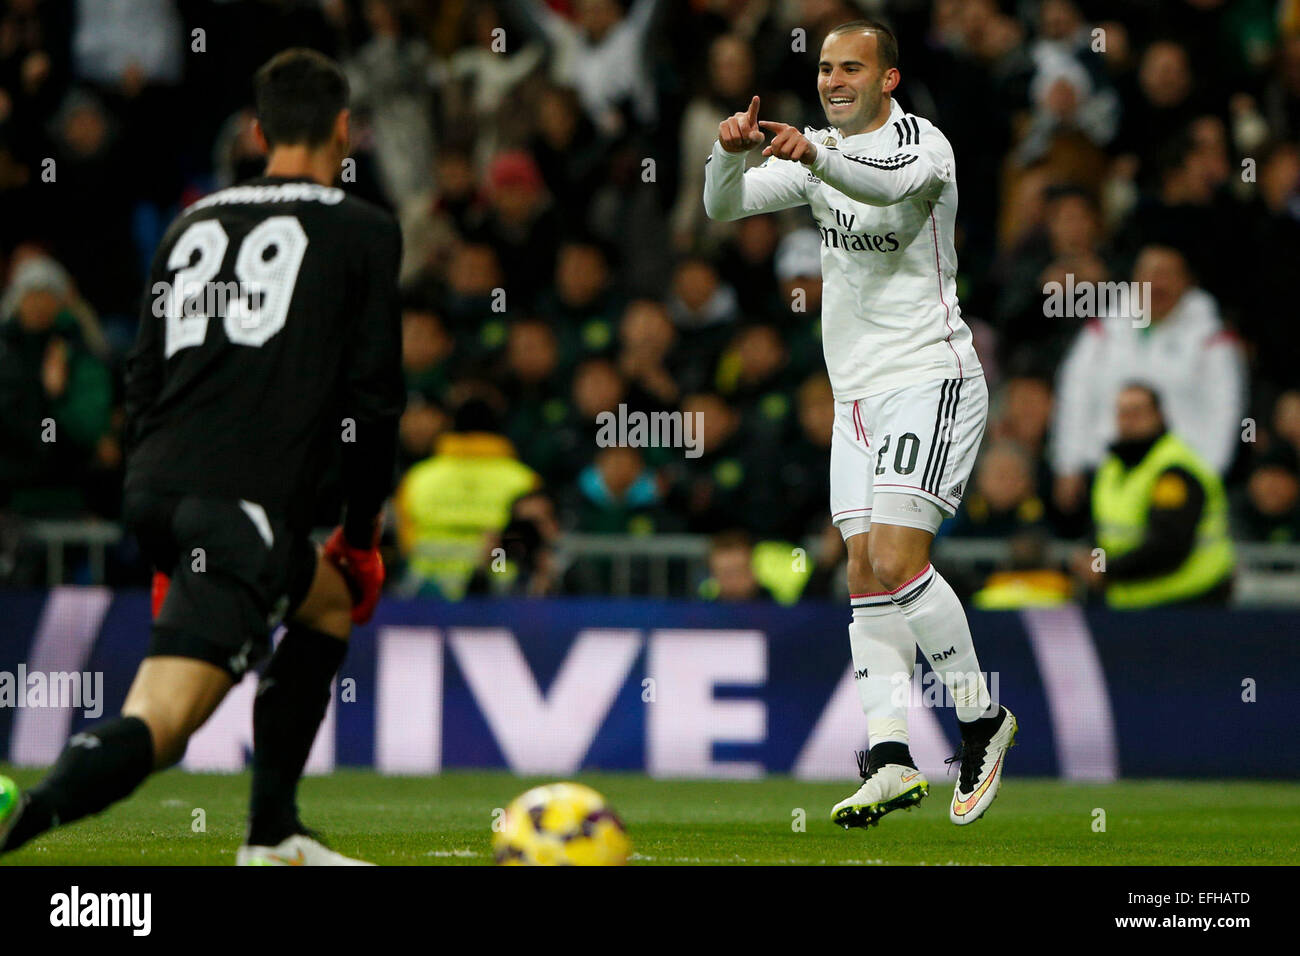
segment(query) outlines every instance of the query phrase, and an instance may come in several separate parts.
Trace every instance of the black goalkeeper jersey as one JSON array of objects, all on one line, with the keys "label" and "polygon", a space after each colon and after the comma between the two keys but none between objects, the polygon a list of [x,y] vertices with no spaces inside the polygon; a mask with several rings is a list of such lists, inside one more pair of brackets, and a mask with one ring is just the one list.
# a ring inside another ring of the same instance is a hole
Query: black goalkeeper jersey
[{"label": "black goalkeeper jersey", "polygon": [[126,363],[127,491],[245,499],[281,513],[296,528],[308,527],[322,471],[340,451],[350,538],[357,539],[391,490],[398,418],[406,400],[401,365],[401,324],[397,280],[402,238],[394,218],[374,205],[306,179],[263,177],[214,193],[184,210],[167,232],[155,256],[141,314],[139,337]]}]

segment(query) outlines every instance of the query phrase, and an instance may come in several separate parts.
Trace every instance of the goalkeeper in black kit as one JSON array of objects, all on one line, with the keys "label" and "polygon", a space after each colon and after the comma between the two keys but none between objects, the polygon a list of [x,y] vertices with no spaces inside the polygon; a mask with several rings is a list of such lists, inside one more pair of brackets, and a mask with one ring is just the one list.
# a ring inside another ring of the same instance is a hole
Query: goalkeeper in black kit
[{"label": "goalkeeper in black kit", "polygon": [[[123,514],[156,569],[151,643],[119,715],[73,736],[47,778],[23,795],[0,777],[0,851],[13,850],[51,828],[99,812],[132,793],[149,774],[179,762],[188,743],[237,681],[269,654],[271,631],[283,620],[287,631],[264,668],[254,707],[253,778],[248,836],[236,857],[240,865],[363,865],[326,848],[299,821],[295,791],[346,651],[351,625],[370,619],[384,578],[377,545],[383,503],[392,487],[397,422],[404,403],[397,280],[402,239],[391,215],[333,186],[349,147],[348,83],[337,64],[312,50],[282,51],[257,72],[255,87],[259,132],[269,151],[265,175],[206,197],[185,210],[169,228],[155,256],[136,345],[128,360],[126,391],[128,452]],[[308,538],[320,478],[340,448],[346,508],[340,526],[321,550]]]}]

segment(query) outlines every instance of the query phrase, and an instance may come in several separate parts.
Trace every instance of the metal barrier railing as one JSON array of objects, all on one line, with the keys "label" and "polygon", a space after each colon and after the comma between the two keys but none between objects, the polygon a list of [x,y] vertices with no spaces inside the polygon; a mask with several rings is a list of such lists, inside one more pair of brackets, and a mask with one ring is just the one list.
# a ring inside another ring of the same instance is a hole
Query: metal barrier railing
[{"label": "metal barrier railing", "polygon": [[[558,548],[562,561],[574,570],[585,591],[620,596],[692,596],[695,584],[706,575],[709,538],[703,535],[673,534],[638,536],[570,533],[563,536]],[[18,540],[43,552],[46,587],[69,583],[69,550],[84,553],[84,564],[79,564],[77,578],[85,583],[104,584],[109,551],[123,539],[122,527],[112,522],[36,520],[9,526],[11,536],[16,526]],[[1300,544],[1237,543],[1238,575],[1235,602],[1240,605],[1300,605]],[[960,539],[941,537],[936,544],[936,559],[947,565],[969,568],[1007,566],[1011,548],[1005,539]],[[1057,540],[1045,543],[1043,558],[1050,563],[1064,562],[1079,543]]]}]

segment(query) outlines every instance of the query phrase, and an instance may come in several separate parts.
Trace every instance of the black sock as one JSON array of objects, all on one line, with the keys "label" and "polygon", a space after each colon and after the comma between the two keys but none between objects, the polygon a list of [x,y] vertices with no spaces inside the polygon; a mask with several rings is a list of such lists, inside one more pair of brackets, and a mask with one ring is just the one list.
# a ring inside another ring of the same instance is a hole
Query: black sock
[{"label": "black sock", "polygon": [[1001,724],[1004,716],[1004,709],[999,706],[996,713],[990,716],[978,718],[974,721],[964,722],[959,722],[959,727],[963,738],[972,737],[978,739],[990,738],[997,731]]},{"label": "black sock", "polygon": [[871,748],[869,758],[871,766],[883,766],[887,764],[896,764],[915,769],[915,764],[910,753],[910,749],[907,743],[887,741],[876,745]]},{"label": "black sock", "polygon": [[298,624],[291,624],[268,664],[258,688],[253,715],[254,735],[253,776],[247,844],[272,847],[300,830],[296,804],[297,785],[330,699],[330,685],[346,654],[347,642]]},{"label": "black sock", "polygon": [[18,815],[0,851],[14,850],[36,836],[55,826],[69,823],[100,811],[131,794],[153,770],[154,750],[151,734],[146,724],[137,717],[119,717],[94,726],[73,736],[46,778],[25,794]]}]

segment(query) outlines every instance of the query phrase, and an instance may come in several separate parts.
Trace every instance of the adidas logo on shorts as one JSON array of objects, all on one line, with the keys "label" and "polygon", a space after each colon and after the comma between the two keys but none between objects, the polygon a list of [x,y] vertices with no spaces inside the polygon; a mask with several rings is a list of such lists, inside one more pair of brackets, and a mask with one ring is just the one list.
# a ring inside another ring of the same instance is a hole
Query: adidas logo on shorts
[{"label": "adidas logo on shorts", "polygon": [[948,496],[954,499],[960,499],[963,492],[963,482],[959,482],[949,489]]}]

